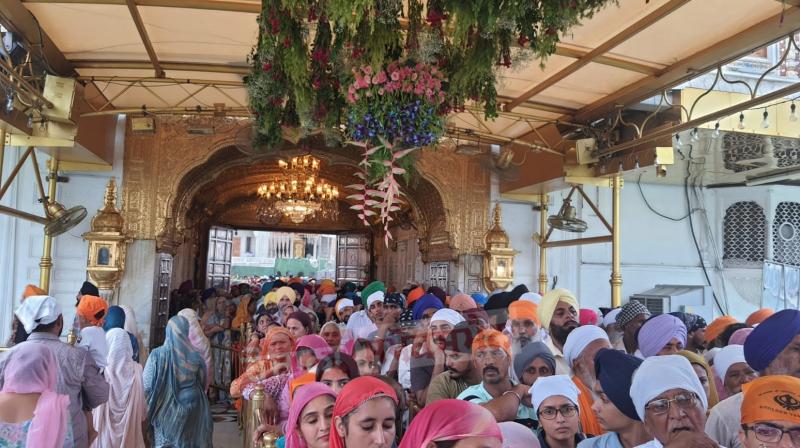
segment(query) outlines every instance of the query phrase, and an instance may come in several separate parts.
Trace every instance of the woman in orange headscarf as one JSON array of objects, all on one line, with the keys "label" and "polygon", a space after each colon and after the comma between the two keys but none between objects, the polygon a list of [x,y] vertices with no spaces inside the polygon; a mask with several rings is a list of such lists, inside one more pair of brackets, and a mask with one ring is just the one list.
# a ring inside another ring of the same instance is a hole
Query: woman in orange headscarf
[{"label": "woman in orange headscarf", "polygon": [[289,331],[282,327],[272,327],[267,334],[261,341],[261,352],[258,360],[250,364],[245,372],[236,379],[232,381],[230,391],[232,397],[240,398],[245,387],[251,384],[277,374],[290,371],[290,362],[291,354],[295,344],[295,340]]},{"label": "woman in orange headscarf", "polygon": [[[355,448],[365,445],[365,441],[370,446],[385,448],[391,447],[395,441],[398,398],[393,388],[378,378],[367,376],[363,376],[348,382],[337,397],[334,407],[330,432],[330,448]],[[369,429],[365,429],[359,423],[367,419],[373,421]]]}]

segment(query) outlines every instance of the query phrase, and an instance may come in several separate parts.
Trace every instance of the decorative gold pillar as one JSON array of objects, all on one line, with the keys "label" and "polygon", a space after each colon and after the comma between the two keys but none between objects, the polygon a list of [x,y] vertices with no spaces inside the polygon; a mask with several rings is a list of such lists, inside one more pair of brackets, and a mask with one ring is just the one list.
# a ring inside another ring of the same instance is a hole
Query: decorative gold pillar
[{"label": "decorative gold pillar", "polygon": [[[539,253],[539,273],[538,277],[539,293],[543,294],[547,291],[548,281],[546,256],[547,254],[547,249],[543,244],[539,243],[540,250]],[[547,193],[543,193],[539,195],[540,197],[540,227],[539,232],[542,237],[546,234],[548,209],[548,197]]]},{"label": "decorative gold pillar", "polygon": [[610,180],[612,192],[612,271],[610,279],[611,289],[611,307],[617,307],[621,306],[622,299],[621,250],[621,218],[620,214],[621,200],[621,190],[623,186],[623,181],[620,175],[616,175]]},{"label": "decorative gold pillar", "polygon": [[[39,287],[46,292],[49,293],[51,270],[53,265],[52,260],[52,242],[53,238],[45,232],[43,242],[43,252],[40,264],[40,276]],[[50,159],[47,164],[49,168],[48,181],[48,193],[47,202],[51,204],[56,202],[57,184],[58,177],[57,173],[58,169],[58,159]],[[34,166],[34,169],[38,170],[39,166]]]}]

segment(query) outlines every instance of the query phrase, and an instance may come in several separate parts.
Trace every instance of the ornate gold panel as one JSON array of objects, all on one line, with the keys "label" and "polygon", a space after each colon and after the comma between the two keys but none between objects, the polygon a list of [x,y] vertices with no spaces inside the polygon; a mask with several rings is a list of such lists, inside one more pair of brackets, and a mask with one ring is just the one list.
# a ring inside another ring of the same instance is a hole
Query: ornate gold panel
[{"label": "ornate gold panel", "polygon": [[[231,208],[228,204],[238,201],[244,204],[258,186],[275,173],[274,163],[278,156],[289,156],[301,150],[287,150],[261,155],[247,155],[237,150],[234,144],[243,135],[247,136],[248,120],[208,117],[186,119],[181,117],[158,117],[154,134],[135,134],[127,127],[122,191],[124,215],[130,234],[137,239],[157,239],[159,249],[171,252],[188,238],[194,238],[212,219],[242,225],[250,215],[255,219],[249,204]],[[464,253],[480,253],[489,209],[489,175],[475,160],[443,148],[420,151],[418,159],[419,178],[408,187],[410,208],[401,212],[397,222],[402,224],[413,221],[420,235],[420,250],[426,260],[452,260]],[[306,143],[313,153],[324,161],[326,179],[342,187],[351,183],[360,156],[354,148],[326,148],[319,142],[313,140]],[[187,125],[214,128],[212,135],[195,135],[187,133]],[[350,227],[350,222],[339,222],[340,228]]]}]

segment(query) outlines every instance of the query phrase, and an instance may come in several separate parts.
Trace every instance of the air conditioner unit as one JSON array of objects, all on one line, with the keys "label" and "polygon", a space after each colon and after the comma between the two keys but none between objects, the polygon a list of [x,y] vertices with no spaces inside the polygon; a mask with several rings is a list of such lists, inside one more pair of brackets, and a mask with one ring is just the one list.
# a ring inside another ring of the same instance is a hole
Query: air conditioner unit
[{"label": "air conditioner unit", "polygon": [[631,296],[629,300],[641,302],[653,314],[662,314],[672,312],[684,312],[699,315],[709,322],[713,319],[713,299],[710,286],[702,285],[656,285],[654,288]]}]

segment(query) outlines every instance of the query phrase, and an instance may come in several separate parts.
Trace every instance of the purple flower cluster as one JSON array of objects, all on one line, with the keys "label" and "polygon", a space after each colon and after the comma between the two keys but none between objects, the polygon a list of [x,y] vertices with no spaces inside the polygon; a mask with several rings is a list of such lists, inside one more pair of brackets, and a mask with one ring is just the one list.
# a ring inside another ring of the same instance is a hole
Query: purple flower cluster
[{"label": "purple flower cluster", "polygon": [[354,140],[379,144],[381,137],[399,147],[406,148],[427,146],[435,142],[442,131],[443,123],[442,117],[438,115],[436,108],[433,104],[418,99],[407,103],[395,102],[370,102],[365,109],[354,109],[349,112],[347,126],[350,136]]}]

